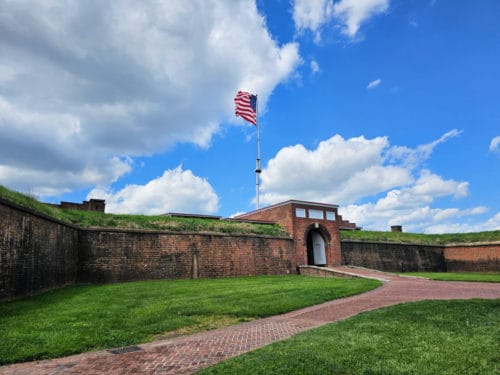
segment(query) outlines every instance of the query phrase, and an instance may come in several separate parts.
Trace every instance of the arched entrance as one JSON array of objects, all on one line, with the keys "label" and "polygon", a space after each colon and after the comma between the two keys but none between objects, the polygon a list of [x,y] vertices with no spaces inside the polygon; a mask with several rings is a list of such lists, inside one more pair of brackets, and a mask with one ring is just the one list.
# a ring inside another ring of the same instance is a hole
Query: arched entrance
[{"label": "arched entrance", "polygon": [[326,259],[325,242],[324,238],[319,230],[310,230],[307,235],[307,259],[308,265],[325,266],[327,263]]}]

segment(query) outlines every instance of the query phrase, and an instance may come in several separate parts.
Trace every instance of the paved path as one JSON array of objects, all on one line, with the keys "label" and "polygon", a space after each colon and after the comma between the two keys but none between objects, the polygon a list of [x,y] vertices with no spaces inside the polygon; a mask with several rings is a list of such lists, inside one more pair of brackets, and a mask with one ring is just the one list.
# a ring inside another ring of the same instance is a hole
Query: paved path
[{"label": "paved path", "polygon": [[329,322],[344,319],[362,312],[400,303],[428,299],[458,299],[481,298],[493,299],[500,298],[500,284],[488,283],[444,282],[398,276],[369,270],[343,267],[335,267],[336,271],[348,272],[363,276],[381,279],[385,282],[383,287],[360,295],[333,301],[291,312],[286,314],[192,335],[130,347],[127,353],[115,354],[105,351],[88,353],[52,360],[33,362],[0,367],[0,374],[104,374],[108,375],[119,374],[191,374],[200,369],[279,340],[285,339],[300,332],[323,325]]}]

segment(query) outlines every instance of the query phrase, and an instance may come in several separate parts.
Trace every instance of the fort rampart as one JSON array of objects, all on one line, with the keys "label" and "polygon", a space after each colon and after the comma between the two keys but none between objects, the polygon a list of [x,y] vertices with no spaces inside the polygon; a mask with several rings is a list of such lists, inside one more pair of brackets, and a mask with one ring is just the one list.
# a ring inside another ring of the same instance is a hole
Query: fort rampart
[{"label": "fort rampart", "polygon": [[293,255],[293,243],[292,239],[265,236],[210,233],[202,233],[180,232],[172,233],[160,231],[100,230],[81,230],[80,235],[80,248],[78,281],[83,282],[116,282],[133,280],[211,277],[253,275],[286,274],[295,272],[292,261]]},{"label": "fort rampart", "polygon": [[466,244],[448,245],[444,247],[444,257],[446,261],[446,270],[450,272],[453,271],[466,271],[489,272],[500,272],[500,242],[495,243],[486,243]]},{"label": "fort rampart", "polygon": [[[0,199],[0,300],[10,299],[76,283],[100,283],[152,279],[166,279],[296,273],[294,239],[265,236],[210,233],[149,231],[110,229],[83,229],[54,219],[4,200]],[[478,271],[499,272],[500,244],[484,244],[445,246],[432,246],[366,242],[341,240],[342,263],[389,271]]]},{"label": "fort rampart", "polygon": [[266,236],[204,233],[124,230],[116,229],[84,229],[64,223],[15,204],[0,199],[0,300],[9,299],[75,283],[99,283],[154,279],[167,279],[275,274],[285,274],[296,272],[293,262],[294,248],[292,239]]},{"label": "fort rampart", "polygon": [[486,272],[500,272],[500,243],[483,243],[436,245],[422,245],[388,242],[374,242],[350,240],[341,240],[342,264],[370,268],[390,272],[459,272],[463,271]]},{"label": "fort rampart", "polygon": [[77,282],[79,243],[79,229],[40,214],[36,214],[30,210],[0,199],[0,300],[17,296],[27,295],[37,291],[54,288]]}]

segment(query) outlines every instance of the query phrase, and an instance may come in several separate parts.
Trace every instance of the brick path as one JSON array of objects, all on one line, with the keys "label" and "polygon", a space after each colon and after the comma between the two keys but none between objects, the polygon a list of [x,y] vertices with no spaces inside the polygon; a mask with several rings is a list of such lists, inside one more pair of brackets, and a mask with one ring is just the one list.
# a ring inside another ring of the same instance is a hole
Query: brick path
[{"label": "brick path", "polygon": [[105,351],[87,353],[51,360],[18,364],[0,367],[0,374],[107,374],[191,374],[200,369],[276,341],[285,339],[300,332],[334,321],[344,319],[362,312],[400,303],[428,299],[439,299],[500,298],[500,284],[486,283],[444,282],[405,277],[357,268],[335,267],[335,271],[348,272],[361,276],[381,279],[385,281],[384,286],[372,291],[359,295],[329,302],[277,316],[192,335],[140,345],[123,350],[129,352],[115,354]]}]

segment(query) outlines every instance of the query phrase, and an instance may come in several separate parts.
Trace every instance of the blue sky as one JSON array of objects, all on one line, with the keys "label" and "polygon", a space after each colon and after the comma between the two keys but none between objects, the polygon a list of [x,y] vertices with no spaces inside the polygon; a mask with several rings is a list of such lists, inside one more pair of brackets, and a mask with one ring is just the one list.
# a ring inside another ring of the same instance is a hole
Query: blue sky
[{"label": "blue sky", "polygon": [[499,1],[295,0],[259,0],[132,2],[121,0],[112,2],[30,1],[0,2],[0,184],[50,202],[105,198],[108,212],[146,213],[183,212],[227,216],[255,209],[255,128],[234,115],[233,97],[239,89],[258,94],[262,167],[261,206],[296,199],[338,204],[344,217],[367,229],[387,230],[390,225],[400,224],[408,231],[432,233],[500,229],[500,201],[498,191],[500,179],[500,26],[500,5]]}]

